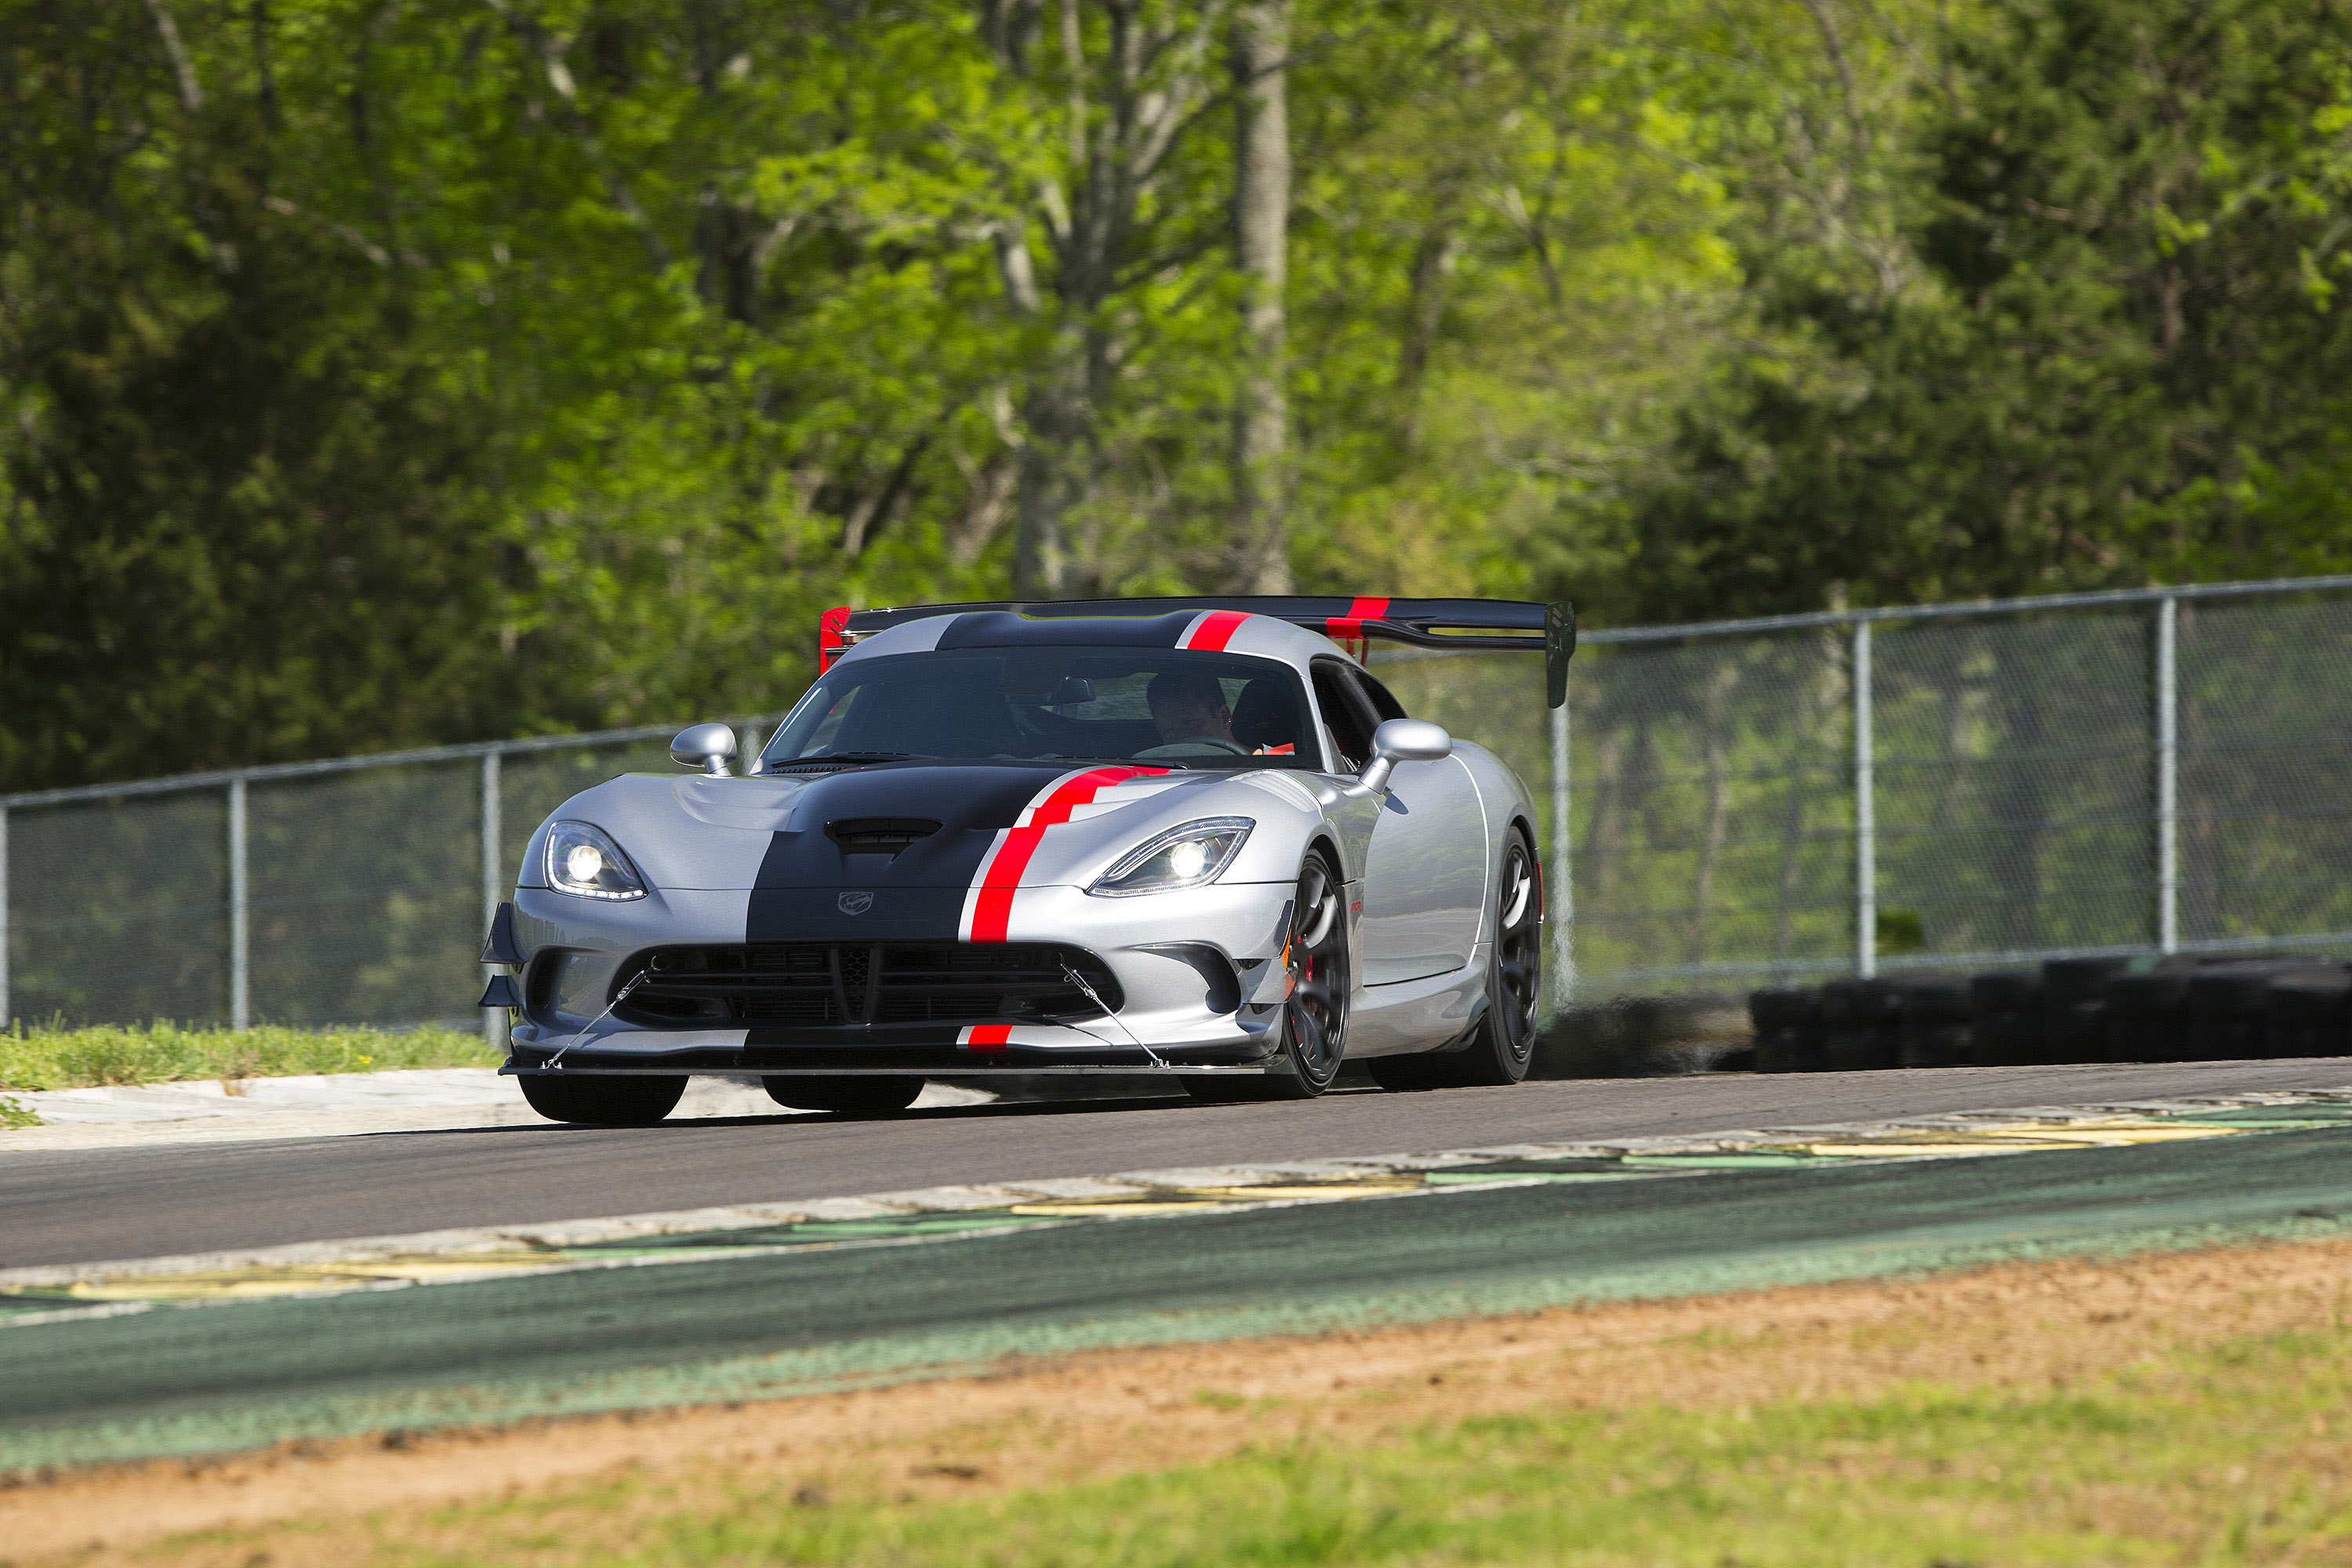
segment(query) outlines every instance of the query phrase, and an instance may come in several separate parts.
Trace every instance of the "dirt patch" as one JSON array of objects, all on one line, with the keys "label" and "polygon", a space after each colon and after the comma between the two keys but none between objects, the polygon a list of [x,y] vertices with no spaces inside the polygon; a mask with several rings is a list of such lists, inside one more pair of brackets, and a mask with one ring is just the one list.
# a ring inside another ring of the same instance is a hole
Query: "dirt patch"
[{"label": "dirt patch", "polygon": [[[300,1519],[305,1527],[271,1542],[274,1567],[365,1557],[367,1511],[520,1494],[609,1472],[661,1470],[673,1503],[707,1489],[716,1503],[747,1469],[794,1481],[812,1502],[850,1477],[896,1477],[898,1491],[916,1498],[1045,1485],[1220,1458],[1249,1444],[1302,1432],[1355,1436],[1486,1413],[1640,1405],[1734,1406],[1779,1399],[1872,1395],[1903,1382],[2047,1390],[2164,1352],[2250,1333],[2344,1326],[2352,1309],[2352,1240],[2000,1267],[1921,1280],[1817,1287],[1657,1303],[1612,1305],[1380,1331],[1086,1354],[1007,1365],[994,1374],[834,1395],[619,1414],[329,1443],[300,1443],[247,1456],[73,1471],[0,1490],[0,1540],[15,1563],[79,1552],[102,1562],[167,1533]],[[246,1562],[198,1541],[161,1559],[175,1563]]]}]

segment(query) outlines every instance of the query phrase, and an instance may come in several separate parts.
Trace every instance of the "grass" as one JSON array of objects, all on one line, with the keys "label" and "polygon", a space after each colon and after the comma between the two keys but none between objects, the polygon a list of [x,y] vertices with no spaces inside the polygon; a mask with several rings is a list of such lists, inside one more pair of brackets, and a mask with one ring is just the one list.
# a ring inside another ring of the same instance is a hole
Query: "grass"
[{"label": "grass", "polygon": [[432,1027],[396,1032],[361,1028],[314,1030],[269,1026],[244,1029],[184,1028],[170,1024],[79,1028],[28,1027],[20,1023],[0,1036],[0,1089],[43,1089],[187,1080],[355,1072],[404,1068],[498,1065],[500,1057],[486,1046],[479,1033]]},{"label": "grass", "polygon": [[[758,1466],[630,1473],[478,1506],[392,1510],[339,1526],[323,1521],[187,1537],[139,1554],[156,1563],[352,1562],[397,1568],[478,1563],[686,1568],[797,1564],[1043,1568],[1468,1564],[1686,1565],[1690,1568],[1864,1565],[2352,1563],[2352,1334],[2340,1330],[2251,1336],[2156,1356],[2068,1388],[1894,1386],[1877,1396],[1693,1410],[1660,1406],[1481,1416],[1348,1440],[1317,1433],[1304,1406],[1269,1406],[1255,1446],[1205,1464],[1050,1486],[1000,1474],[985,1431],[918,1466],[794,1473]],[[940,1499],[939,1477],[986,1495]]]}]

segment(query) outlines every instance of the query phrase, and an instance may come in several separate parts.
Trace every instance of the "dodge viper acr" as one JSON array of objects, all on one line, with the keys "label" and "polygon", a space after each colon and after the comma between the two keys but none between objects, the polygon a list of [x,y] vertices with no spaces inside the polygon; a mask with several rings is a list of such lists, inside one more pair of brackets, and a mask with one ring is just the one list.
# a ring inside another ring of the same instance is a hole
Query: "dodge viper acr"
[{"label": "dodge viper acr", "polygon": [[1367,639],[1544,651],[1555,705],[1574,637],[1568,606],[1465,601],[1274,599],[945,605],[827,614],[824,672],[739,774],[733,732],[722,723],[689,728],[672,748],[691,776],[625,774],[573,796],[537,829],[483,956],[497,971],[482,1005],[511,1008],[509,1072],[535,1109],[556,1121],[641,1124],[667,1115],[693,1073],[756,1077],[782,1105],[863,1115],[905,1109],[929,1077],[1119,1072],[1169,1075],[1199,1099],[1313,1097],[1357,1058],[1390,1089],[1515,1082],[1526,1075],[1534,1041],[1545,907],[1529,791],[1499,757],[1409,714],[1359,659]]}]

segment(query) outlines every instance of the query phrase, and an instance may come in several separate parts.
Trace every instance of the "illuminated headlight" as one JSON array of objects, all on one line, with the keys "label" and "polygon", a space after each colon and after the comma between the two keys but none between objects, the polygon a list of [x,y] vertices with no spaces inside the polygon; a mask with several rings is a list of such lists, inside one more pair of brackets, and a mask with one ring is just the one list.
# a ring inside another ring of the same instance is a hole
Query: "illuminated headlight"
[{"label": "illuminated headlight", "polygon": [[1125,896],[1181,889],[1205,885],[1215,880],[1242,847],[1255,825],[1253,818],[1212,818],[1190,823],[1156,837],[1121,858],[1087,890],[1104,896]]},{"label": "illuminated headlight", "polygon": [[549,828],[544,853],[545,874],[550,887],[567,894],[604,900],[626,900],[646,897],[644,879],[614,841],[601,829],[582,821],[558,821]]}]

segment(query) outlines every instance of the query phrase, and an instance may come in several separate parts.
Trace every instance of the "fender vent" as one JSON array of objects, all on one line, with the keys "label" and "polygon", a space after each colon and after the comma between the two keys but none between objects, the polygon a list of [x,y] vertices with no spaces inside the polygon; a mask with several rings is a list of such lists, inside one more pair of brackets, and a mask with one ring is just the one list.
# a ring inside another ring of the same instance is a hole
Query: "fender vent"
[{"label": "fender vent", "polygon": [[883,854],[894,856],[937,832],[941,825],[938,821],[914,818],[878,817],[837,819],[825,824],[825,835],[846,854]]}]

